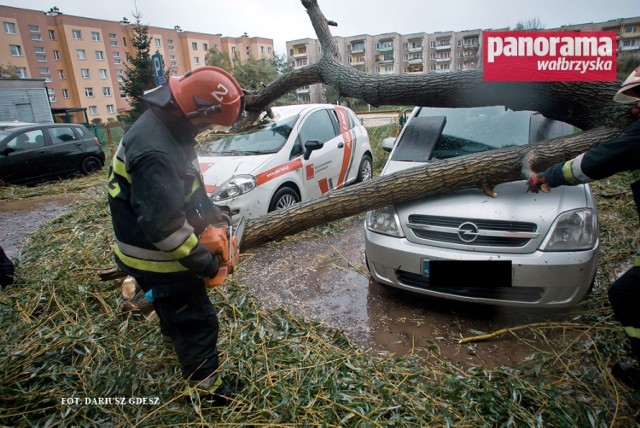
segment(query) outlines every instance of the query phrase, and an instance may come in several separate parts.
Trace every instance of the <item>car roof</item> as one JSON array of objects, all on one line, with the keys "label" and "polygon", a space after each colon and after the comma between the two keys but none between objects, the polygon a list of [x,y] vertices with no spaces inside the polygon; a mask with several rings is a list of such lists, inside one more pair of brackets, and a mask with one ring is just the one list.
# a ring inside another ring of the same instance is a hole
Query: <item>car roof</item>
[{"label": "car roof", "polygon": [[277,106],[273,107],[272,110],[275,116],[275,120],[283,119],[303,113],[319,107],[330,108],[334,108],[335,106],[331,104],[298,104],[300,105],[295,105]]}]

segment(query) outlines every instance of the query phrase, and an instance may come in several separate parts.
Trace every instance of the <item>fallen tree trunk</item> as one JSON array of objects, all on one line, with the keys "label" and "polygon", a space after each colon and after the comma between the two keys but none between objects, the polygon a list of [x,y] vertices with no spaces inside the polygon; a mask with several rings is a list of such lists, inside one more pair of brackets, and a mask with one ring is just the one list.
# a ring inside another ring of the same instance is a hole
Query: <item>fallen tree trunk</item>
[{"label": "fallen tree trunk", "polygon": [[[381,207],[435,195],[457,189],[491,187],[501,183],[523,179],[523,160],[526,155],[533,156],[532,167],[536,170],[542,170],[553,163],[574,157],[599,142],[615,136],[619,131],[607,128],[600,128],[579,134],[526,146],[497,150],[439,161],[373,179],[369,181],[330,192],[322,197],[262,216],[247,222],[244,239],[241,249],[245,251],[250,248],[293,234],[312,227]],[[527,189],[523,186],[523,193]]]}]

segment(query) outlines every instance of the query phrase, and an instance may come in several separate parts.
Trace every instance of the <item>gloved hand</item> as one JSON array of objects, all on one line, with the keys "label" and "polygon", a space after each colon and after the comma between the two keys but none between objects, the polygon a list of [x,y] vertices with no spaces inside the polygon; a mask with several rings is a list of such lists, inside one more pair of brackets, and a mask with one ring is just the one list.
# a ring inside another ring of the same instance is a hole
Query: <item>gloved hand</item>
[{"label": "gloved hand", "polygon": [[205,275],[205,285],[208,287],[214,287],[223,283],[229,270],[228,265],[230,260],[228,234],[228,226],[208,226],[202,233],[199,238],[199,242],[213,254],[217,264],[215,272],[209,275]]},{"label": "gloved hand", "polygon": [[536,173],[531,176],[527,181],[527,190],[533,193],[537,193],[541,190],[547,194],[550,190],[549,185],[545,182],[545,178],[543,173]]}]

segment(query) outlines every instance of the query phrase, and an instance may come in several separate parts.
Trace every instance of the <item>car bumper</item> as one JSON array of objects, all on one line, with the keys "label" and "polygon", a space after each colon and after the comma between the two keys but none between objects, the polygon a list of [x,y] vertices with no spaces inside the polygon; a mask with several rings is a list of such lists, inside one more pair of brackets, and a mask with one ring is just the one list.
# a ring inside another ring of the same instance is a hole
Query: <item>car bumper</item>
[{"label": "car bumper", "polygon": [[[372,276],[379,283],[424,295],[462,301],[508,306],[559,308],[572,306],[581,301],[590,289],[597,267],[598,243],[592,250],[572,252],[543,252],[539,251],[529,254],[486,253],[458,251],[452,251],[445,248],[429,247],[409,242],[404,238],[396,238],[371,232],[365,229],[365,250],[369,269]],[[428,278],[422,276],[423,262],[425,260],[511,260],[512,282],[511,287],[491,287],[491,277],[480,277],[472,284],[448,284],[438,288],[430,287]]]}]

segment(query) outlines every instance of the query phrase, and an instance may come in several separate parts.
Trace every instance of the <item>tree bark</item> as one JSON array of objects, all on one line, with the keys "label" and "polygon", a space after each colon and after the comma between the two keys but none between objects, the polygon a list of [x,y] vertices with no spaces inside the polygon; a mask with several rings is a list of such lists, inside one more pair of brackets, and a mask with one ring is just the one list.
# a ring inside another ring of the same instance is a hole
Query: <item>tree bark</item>
[{"label": "tree bark", "polygon": [[[532,145],[493,151],[438,161],[370,180],[363,183],[332,191],[322,197],[309,201],[248,221],[245,232],[245,237],[241,247],[243,251],[270,241],[294,234],[306,229],[373,209],[389,205],[437,195],[454,189],[492,187],[498,184],[523,179],[523,162],[526,156],[533,156],[531,164],[535,170],[541,170],[556,162],[576,156],[597,143],[615,136],[619,131],[608,128],[599,128],[581,134],[543,142]],[[527,191],[524,182],[522,192]]]}]

